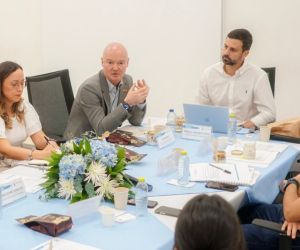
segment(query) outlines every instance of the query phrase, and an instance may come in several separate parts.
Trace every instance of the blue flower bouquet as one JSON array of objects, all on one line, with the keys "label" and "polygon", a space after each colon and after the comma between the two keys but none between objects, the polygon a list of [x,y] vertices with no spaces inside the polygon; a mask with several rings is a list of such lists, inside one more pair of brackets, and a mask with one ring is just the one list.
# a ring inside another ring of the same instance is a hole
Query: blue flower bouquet
[{"label": "blue flower bouquet", "polygon": [[123,173],[126,166],[125,153],[125,149],[121,147],[117,147],[103,140],[83,138],[76,138],[61,145],[61,152],[52,154],[49,163],[49,168],[46,174],[46,180],[42,185],[44,189],[44,198],[48,199],[55,198],[63,198],[71,201],[72,203],[99,195],[109,200],[113,200],[113,193],[115,188],[120,186],[130,188],[132,187],[132,183]]}]

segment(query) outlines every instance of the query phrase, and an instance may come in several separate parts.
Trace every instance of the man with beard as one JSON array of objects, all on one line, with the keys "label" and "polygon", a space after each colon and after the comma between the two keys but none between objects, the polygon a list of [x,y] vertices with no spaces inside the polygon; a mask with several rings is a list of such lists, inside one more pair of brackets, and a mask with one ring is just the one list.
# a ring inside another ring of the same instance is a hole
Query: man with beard
[{"label": "man with beard", "polygon": [[239,122],[243,127],[252,129],[269,123],[275,121],[275,104],[267,74],[257,66],[249,63],[245,60],[249,53],[252,42],[252,35],[247,29],[235,29],[228,34],[222,50],[222,62],[213,65],[206,69],[200,81],[199,95],[198,97],[201,104],[221,106],[225,106],[229,107],[231,113],[235,114]]},{"label": "man with beard", "polygon": [[114,42],[107,45],[103,52],[101,60],[102,68],[98,73],[90,77],[80,86],[73,104],[64,137],[68,139],[79,136],[84,132],[93,130],[99,135],[106,131],[112,131],[121,125],[127,119],[131,125],[137,126],[141,124],[146,111],[146,99],[148,95],[149,88],[143,79],[134,83],[130,75],[125,74],[129,60],[126,48],[120,43]]}]

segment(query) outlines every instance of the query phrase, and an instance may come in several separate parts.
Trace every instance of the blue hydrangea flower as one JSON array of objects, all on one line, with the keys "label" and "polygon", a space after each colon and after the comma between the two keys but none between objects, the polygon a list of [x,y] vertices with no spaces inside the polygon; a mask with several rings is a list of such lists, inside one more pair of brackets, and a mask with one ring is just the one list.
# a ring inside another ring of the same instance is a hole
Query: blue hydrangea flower
[{"label": "blue hydrangea flower", "polygon": [[59,174],[60,178],[62,178],[66,180],[74,179],[78,174],[84,174],[86,168],[86,164],[82,155],[73,154],[71,155],[67,155],[63,156],[59,163]]},{"label": "blue hydrangea flower", "polygon": [[110,166],[113,167],[117,162],[117,150],[114,145],[109,143],[105,141],[95,140],[90,140],[91,150],[92,148],[92,154],[93,160],[99,161],[106,166]]}]

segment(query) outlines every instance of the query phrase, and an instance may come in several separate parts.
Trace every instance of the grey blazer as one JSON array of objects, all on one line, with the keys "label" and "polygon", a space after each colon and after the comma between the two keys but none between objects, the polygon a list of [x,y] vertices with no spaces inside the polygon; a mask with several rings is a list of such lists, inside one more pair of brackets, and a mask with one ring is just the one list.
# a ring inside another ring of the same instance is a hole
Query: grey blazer
[{"label": "grey blazer", "polygon": [[99,135],[106,131],[112,131],[123,124],[121,123],[127,119],[132,125],[136,126],[140,125],[144,117],[146,110],[146,106],[142,109],[136,106],[132,108],[131,112],[126,111],[120,103],[124,100],[129,90],[133,83],[132,77],[128,75],[124,75],[122,84],[120,90],[120,94],[117,107],[111,113],[111,108],[108,84],[106,79],[101,69],[99,73],[87,79],[80,87],[75,98],[64,135],[66,139],[69,139],[78,136],[87,131],[94,130]]}]

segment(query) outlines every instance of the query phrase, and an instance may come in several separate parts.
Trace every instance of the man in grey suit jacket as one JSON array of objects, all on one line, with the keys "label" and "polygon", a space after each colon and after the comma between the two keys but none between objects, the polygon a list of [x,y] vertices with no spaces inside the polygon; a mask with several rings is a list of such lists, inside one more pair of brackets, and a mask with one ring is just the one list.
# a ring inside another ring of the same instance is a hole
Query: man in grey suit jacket
[{"label": "man in grey suit jacket", "polygon": [[111,131],[122,125],[127,118],[130,124],[137,126],[141,124],[146,111],[146,99],[148,95],[149,89],[144,80],[138,81],[134,84],[131,76],[125,74],[129,60],[126,49],[121,43],[111,43],[104,49],[103,56],[101,60],[103,69],[95,75],[89,78],[80,86],[73,104],[65,133],[65,138],[69,139],[73,137],[78,136],[87,131],[93,130],[99,135],[106,131]]}]

